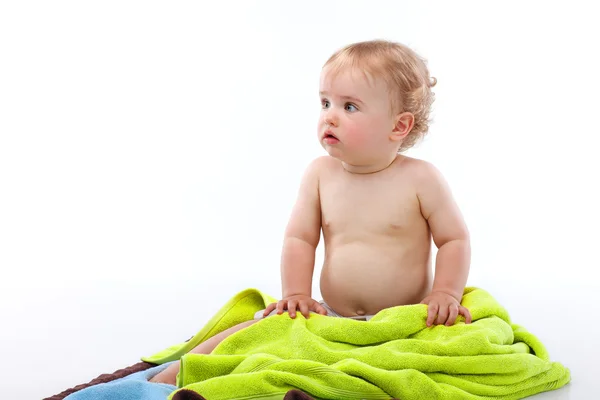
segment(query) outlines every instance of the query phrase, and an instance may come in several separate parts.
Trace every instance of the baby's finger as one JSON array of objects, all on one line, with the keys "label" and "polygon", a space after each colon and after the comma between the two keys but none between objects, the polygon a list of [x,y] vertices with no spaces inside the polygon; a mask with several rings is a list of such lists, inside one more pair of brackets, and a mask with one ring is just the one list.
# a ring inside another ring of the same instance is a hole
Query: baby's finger
[{"label": "baby's finger", "polygon": [[289,301],[288,302],[288,311],[289,315],[291,318],[295,318],[296,311],[297,307],[297,301],[293,300]]},{"label": "baby's finger", "polygon": [[448,318],[446,322],[446,326],[451,326],[454,324],[459,313],[459,309],[458,306],[454,305],[451,305],[449,309],[449,314]]},{"label": "baby's finger", "polygon": [[427,327],[431,326],[434,321],[437,314],[439,308],[438,304],[434,303],[430,303],[428,306],[428,310]]},{"label": "baby's finger", "polygon": [[271,311],[275,309],[276,305],[276,303],[270,303],[265,309],[263,313],[263,317],[268,315]]},{"label": "baby's finger", "polygon": [[300,312],[308,319],[310,315],[309,316],[310,312],[309,309],[308,304],[304,303],[305,302],[300,302],[299,305]]},{"label": "baby's finger", "polygon": [[465,318],[465,322],[466,324],[470,324],[472,321],[472,317],[469,310],[466,308],[462,306],[460,306],[459,309],[459,314],[463,315]]},{"label": "baby's finger", "polygon": [[279,301],[276,306],[277,312],[278,315],[282,314],[285,308],[287,301]]},{"label": "baby's finger", "polygon": [[442,305],[439,307],[438,316],[436,322],[437,325],[441,325],[445,324],[448,318],[449,311],[448,308],[450,308],[446,305]]},{"label": "baby's finger", "polygon": [[318,304],[315,311],[316,311],[320,314],[326,316],[328,315],[328,311],[322,305]]}]

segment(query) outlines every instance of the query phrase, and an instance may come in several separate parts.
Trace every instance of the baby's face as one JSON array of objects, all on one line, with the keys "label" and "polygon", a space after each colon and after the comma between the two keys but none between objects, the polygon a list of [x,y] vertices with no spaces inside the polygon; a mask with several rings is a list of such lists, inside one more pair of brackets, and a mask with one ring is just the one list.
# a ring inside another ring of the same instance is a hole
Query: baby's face
[{"label": "baby's face", "polygon": [[320,95],[322,108],[318,125],[318,137],[322,145],[331,156],[353,164],[369,163],[388,153],[394,144],[390,139],[395,122],[391,110],[390,96],[385,82],[380,79],[367,79],[361,72],[348,69],[333,75],[326,67],[322,72],[320,82]]}]

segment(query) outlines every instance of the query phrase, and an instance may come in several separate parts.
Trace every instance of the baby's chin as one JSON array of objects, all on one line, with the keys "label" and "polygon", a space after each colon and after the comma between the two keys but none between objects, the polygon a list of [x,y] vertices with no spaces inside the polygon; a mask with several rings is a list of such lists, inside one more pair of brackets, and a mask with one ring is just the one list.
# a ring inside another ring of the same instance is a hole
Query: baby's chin
[{"label": "baby's chin", "polygon": [[321,145],[326,152],[333,158],[337,159],[343,162],[347,162],[346,158],[343,151],[339,148],[325,144],[325,143],[321,142]]}]

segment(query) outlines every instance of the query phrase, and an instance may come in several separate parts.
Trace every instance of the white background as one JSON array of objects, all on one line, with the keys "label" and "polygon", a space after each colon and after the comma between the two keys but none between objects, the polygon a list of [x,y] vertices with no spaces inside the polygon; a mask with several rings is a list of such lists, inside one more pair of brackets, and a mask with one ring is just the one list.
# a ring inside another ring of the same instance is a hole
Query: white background
[{"label": "white background", "polygon": [[[569,366],[574,377],[569,387],[544,398],[590,398],[599,351],[593,337],[599,337],[597,290],[599,205],[598,182],[598,95],[600,87],[597,39],[600,35],[595,10],[574,2],[431,3],[413,2],[210,2],[0,2],[0,398],[37,399],[126,366],[191,336],[234,294],[251,286],[280,297],[279,260],[283,233],[304,168],[314,157],[324,154],[316,138],[319,69],[332,52],[350,42],[378,38],[402,41],[424,56],[438,82],[429,137],[406,154],[437,164],[451,185],[471,231],[473,254],[469,284],[489,290],[508,310],[513,320],[536,334],[549,349],[552,359]],[[318,249],[313,297],[319,298],[318,279],[324,251]]]}]

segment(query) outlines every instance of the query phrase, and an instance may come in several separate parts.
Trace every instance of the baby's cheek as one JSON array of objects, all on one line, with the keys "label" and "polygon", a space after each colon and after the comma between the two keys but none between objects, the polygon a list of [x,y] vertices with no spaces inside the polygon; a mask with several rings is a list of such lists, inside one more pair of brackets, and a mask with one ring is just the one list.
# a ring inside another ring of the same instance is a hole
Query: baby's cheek
[{"label": "baby's cheek", "polygon": [[317,123],[317,132],[321,132],[326,128],[327,124],[326,125],[322,112]]},{"label": "baby's cheek", "polygon": [[367,129],[359,126],[353,126],[346,131],[345,142],[350,145],[363,148],[369,146],[370,142],[368,133]]}]

